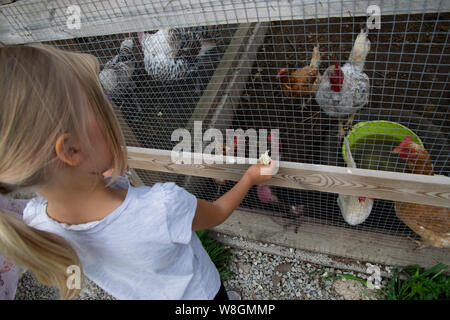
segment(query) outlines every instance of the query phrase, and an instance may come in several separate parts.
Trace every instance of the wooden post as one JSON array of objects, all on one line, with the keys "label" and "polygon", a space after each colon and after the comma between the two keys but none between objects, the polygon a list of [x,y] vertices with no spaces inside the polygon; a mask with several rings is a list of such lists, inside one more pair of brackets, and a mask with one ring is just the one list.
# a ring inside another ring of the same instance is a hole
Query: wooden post
[{"label": "wooden post", "polygon": [[[264,40],[265,33],[268,27],[267,23],[251,23],[239,25],[219,64],[206,89],[204,94],[199,101],[186,127],[192,134],[194,121],[202,121],[202,125],[208,129],[212,128],[224,131],[226,129],[232,127],[232,123],[234,116],[234,109],[239,103],[240,96],[250,74],[252,65],[255,59],[260,46]],[[192,176],[187,176],[184,181],[183,186],[189,191],[193,192],[199,180]]]},{"label": "wooden post", "polygon": [[378,5],[381,9],[384,16],[395,14],[410,14],[428,12],[450,12],[450,1],[434,0],[429,0],[425,2],[421,0],[394,0],[352,1],[328,1],[306,0],[301,1],[275,0],[260,1],[204,0],[151,1],[141,0],[134,0],[128,5],[123,5],[122,1],[101,0],[95,1],[89,1],[80,6],[81,12],[81,29],[69,29],[66,24],[68,18],[67,7],[77,4],[70,0],[49,1],[45,0],[27,0],[3,5],[0,12],[0,40],[7,44],[25,43],[39,41],[61,40],[82,37],[154,30],[166,27],[183,27],[290,20],[303,20],[336,17],[348,17],[367,16],[367,9],[369,5]]}]

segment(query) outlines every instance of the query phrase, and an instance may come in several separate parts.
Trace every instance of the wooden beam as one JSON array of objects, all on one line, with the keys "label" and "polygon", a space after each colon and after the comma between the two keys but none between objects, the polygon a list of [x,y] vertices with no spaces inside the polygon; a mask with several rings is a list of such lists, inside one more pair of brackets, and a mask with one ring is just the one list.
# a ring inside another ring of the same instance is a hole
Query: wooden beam
[{"label": "wooden beam", "polygon": [[[210,122],[210,126],[223,131],[224,130],[232,127],[231,123],[234,117],[234,111],[239,105],[242,94],[241,94],[250,76],[252,67],[256,60],[256,56],[260,47],[264,42],[266,32],[269,27],[269,23],[256,23],[249,29],[240,45],[237,49],[239,54],[235,58],[236,60],[230,68],[231,73],[229,78],[226,82],[227,86],[223,92],[219,95],[217,95],[218,102],[214,113]],[[241,37],[238,32],[235,37]]]},{"label": "wooden beam", "polygon": [[[203,120],[202,124],[209,128],[218,129],[225,133],[225,129],[232,127],[232,123],[234,116],[234,109],[239,105],[241,93],[251,72],[251,67],[255,60],[260,46],[264,41],[264,37],[268,27],[268,23],[253,23],[239,25],[223,56],[221,61],[216,70],[187,125],[186,129],[192,132],[194,121]],[[195,190],[197,182],[193,176],[187,176],[183,185],[188,191]]]},{"label": "wooden beam", "polygon": [[231,123],[233,119],[233,109],[239,102],[240,93],[245,85],[249,76],[251,71],[251,67],[254,62],[260,46],[264,42],[264,37],[268,27],[266,23],[240,24],[222,57],[220,64],[216,68],[216,70],[198,103],[186,127],[189,132],[193,130],[194,121],[205,121],[203,125],[220,129],[230,128]]},{"label": "wooden beam", "polygon": [[[372,170],[358,169],[280,161],[278,173],[266,184],[275,186],[299,189],[315,190],[325,192],[371,197],[372,198],[416,203],[446,207],[450,207],[450,178],[442,176],[430,176]],[[128,147],[129,165],[134,168],[180,174],[236,181],[240,179],[249,165],[245,164],[207,164],[202,161],[204,155],[197,153],[185,153],[183,159],[190,164],[174,163],[171,158],[171,151]],[[235,157],[237,163],[249,163],[249,159]],[[225,157],[227,162],[232,157]]]},{"label": "wooden beam", "polygon": [[9,4],[14,2],[17,0],[0,0],[0,6],[3,5]]},{"label": "wooden beam", "polygon": [[236,65],[240,60],[240,55],[243,46],[248,39],[248,32],[253,29],[251,24],[243,24],[239,26],[222,57],[221,61],[218,65],[211,79],[202,96],[199,100],[186,127],[187,131],[193,131],[194,121],[203,121],[207,117],[211,110],[216,110],[215,106],[217,105],[218,101],[223,94],[224,88],[230,83],[231,75]]},{"label": "wooden beam", "polygon": [[[325,0],[321,1],[313,0],[250,1],[220,0],[187,0],[165,1],[127,0],[80,0],[76,1],[68,0],[48,1],[44,0],[19,1],[1,6],[0,13],[0,40],[7,44],[27,43],[32,42],[68,39],[80,37],[95,36],[151,30],[155,30],[166,27],[186,27],[193,26],[278,21],[282,20],[313,19],[333,17],[346,17],[367,16],[367,6],[376,5],[380,6],[382,16],[394,14],[410,14],[426,12],[445,12],[450,11],[450,2],[439,0],[395,0],[347,1]],[[67,24],[70,14],[67,10],[71,5],[78,5],[81,10],[81,29],[69,29]]]}]

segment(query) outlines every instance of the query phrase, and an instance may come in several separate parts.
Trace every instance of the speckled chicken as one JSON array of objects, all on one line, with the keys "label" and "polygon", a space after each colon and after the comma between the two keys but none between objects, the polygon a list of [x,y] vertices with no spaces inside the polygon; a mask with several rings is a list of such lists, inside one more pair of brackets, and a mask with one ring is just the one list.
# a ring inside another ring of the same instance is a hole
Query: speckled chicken
[{"label": "speckled chicken", "polygon": [[199,70],[199,64],[205,61],[209,52],[217,48],[212,36],[213,31],[203,28],[185,28],[173,29],[166,28],[158,30],[156,33],[150,34],[151,33],[138,32],[138,36],[139,42],[144,53],[144,63],[146,72],[155,79],[161,81],[171,81],[192,76]]},{"label": "speckled chicken", "polygon": [[323,75],[316,92],[316,101],[321,108],[328,116],[339,119],[339,137],[342,138],[345,134],[343,120],[348,118],[347,125],[351,126],[356,112],[368,104],[370,92],[370,84],[369,77],[363,71],[366,57],[370,49],[370,41],[368,38],[368,31],[361,30],[361,32],[356,39],[348,60],[341,68],[337,62],[328,68]]},{"label": "speckled chicken", "polygon": [[99,79],[104,89],[109,96],[113,100],[121,99],[123,94],[126,94],[129,90],[134,88],[134,83],[131,79],[135,69],[135,62],[133,52],[132,54],[134,43],[133,39],[131,37],[124,40],[121,44],[119,52],[114,58],[108,61],[99,75]]}]

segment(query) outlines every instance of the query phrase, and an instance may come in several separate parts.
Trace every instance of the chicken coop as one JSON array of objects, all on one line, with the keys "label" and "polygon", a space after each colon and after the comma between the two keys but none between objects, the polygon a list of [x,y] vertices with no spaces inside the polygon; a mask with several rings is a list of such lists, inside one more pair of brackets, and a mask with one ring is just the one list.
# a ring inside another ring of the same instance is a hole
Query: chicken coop
[{"label": "chicken coop", "polygon": [[[92,54],[100,63],[99,79],[116,112],[126,139],[133,182],[150,186],[157,182],[173,181],[199,198],[214,201],[233,187],[253,161],[269,148],[279,160],[278,171],[268,183],[252,187],[240,206],[227,221],[214,229],[226,234],[364,261],[401,265],[416,264],[430,266],[440,262],[450,264],[450,44],[450,2],[443,0],[396,0],[374,1],[338,0],[207,0],[97,0],[60,1],[26,0],[2,0],[0,4],[0,40],[4,45],[42,43],[73,51]],[[238,155],[248,162],[212,163],[202,161],[206,148],[213,141],[205,138],[209,129],[215,129],[232,143],[215,144],[215,154]],[[191,150],[183,154],[200,161],[178,163],[170,156],[180,140],[174,134],[179,129],[192,135]],[[252,131],[258,133],[258,147],[255,151]],[[238,139],[228,138],[227,130],[237,133]],[[235,154],[238,145],[244,152]]]}]

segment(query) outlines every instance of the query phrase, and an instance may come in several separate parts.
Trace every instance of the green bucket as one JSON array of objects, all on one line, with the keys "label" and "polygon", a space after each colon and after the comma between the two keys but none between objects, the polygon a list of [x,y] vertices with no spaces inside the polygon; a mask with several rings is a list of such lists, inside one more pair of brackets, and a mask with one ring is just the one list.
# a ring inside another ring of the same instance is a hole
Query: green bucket
[{"label": "green bucket", "polygon": [[[378,121],[361,122],[357,123],[351,130],[347,135],[349,146],[353,153],[352,146],[356,144],[360,141],[365,141],[366,138],[372,136],[386,136],[387,139],[395,140],[399,144],[408,136],[410,136],[413,142],[423,146],[421,139],[410,129],[398,123],[382,120],[376,120]],[[347,161],[345,145],[343,143],[342,150],[342,154],[345,161],[347,164]]]}]

